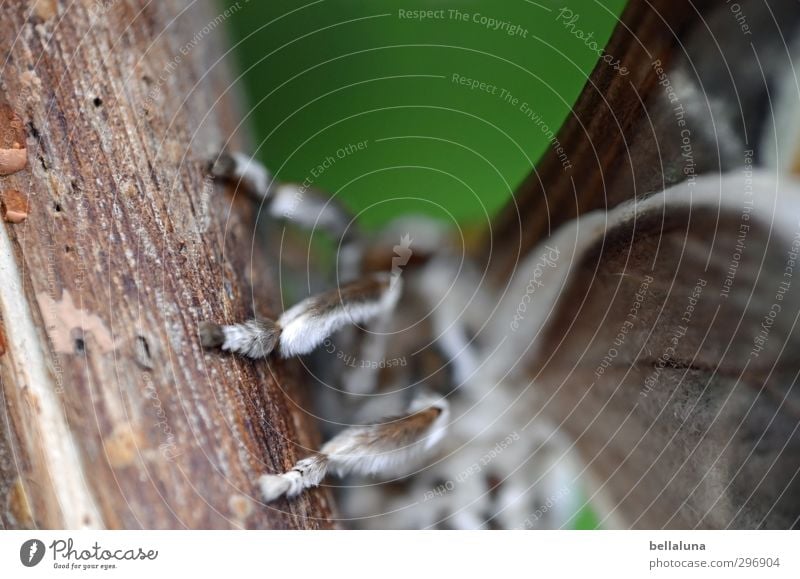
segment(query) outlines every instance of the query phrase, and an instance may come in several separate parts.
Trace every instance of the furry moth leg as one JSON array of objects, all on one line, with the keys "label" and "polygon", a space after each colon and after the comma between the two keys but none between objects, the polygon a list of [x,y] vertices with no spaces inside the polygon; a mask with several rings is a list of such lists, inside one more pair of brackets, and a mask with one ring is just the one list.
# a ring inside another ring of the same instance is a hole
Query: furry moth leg
[{"label": "furry moth leg", "polygon": [[359,279],[323,293],[305,299],[284,312],[277,321],[255,319],[232,325],[220,325],[210,322],[203,322],[199,327],[201,343],[205,348],[219,348],[251,358],[263,358],[274,351],[285,358],[309,353],[333,333],[347,325],[363,323],[382,313],[391,311],[397,303],[401,290],[401,284],[387,273],[377,273]]},{"label": "furry moth leg", "polygon": [[298,461],[292,469],[282,474],[265,474],[260,477],[259,483],[264,501],[269,502],[284,496],[292,499],[305,489],[319,485],[329,471],[340,477],[349,474],[376,475],[392,473],[427,456],[428,452],[444,437],[448,419],[448,405],[446,400],[426,394],[416,398],[406,414],[388,418],[372,424],[349,427],[324,444],[318,453]]}]

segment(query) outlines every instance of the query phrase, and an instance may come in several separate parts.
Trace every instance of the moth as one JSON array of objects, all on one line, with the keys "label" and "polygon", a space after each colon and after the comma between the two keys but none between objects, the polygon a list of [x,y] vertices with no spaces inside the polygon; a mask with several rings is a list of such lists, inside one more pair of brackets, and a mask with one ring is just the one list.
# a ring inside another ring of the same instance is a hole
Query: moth
[{"label": "moth", "polygon": [[[784,45],[782,56],[762,68],[763,81],[755,83],[753,63],[735,73],[746,81],[736,95],[717,80],[721,67],[701,57],[709,40],[692,36],[700,21],[686,31],[688,55],[664,66],[642,63],[666,89],[654,92],[641,127],[656,134],[664,149],[631,146],[645,186],[634,197],[564,223],[522,256],[508,279],[488,281],[485,266],[442,225],[426,218],[403,217],[372,236],[360,231],[350,211],[335,197],[299,184],[281,182],[248,154],[222,153],[213,164],[214,177],[236,183],[275,219],[309,231],[323,230],[337,246],[336,278],[326,291],[302,297],[276,319],[208,320],[199,327],[203,345],[252,358],[306,356],[319,382],[324,408],[339,426],[322,446],[284,472],[265,472],[258,482],[264,502],[289,500],[333,477],[346,478],[339,505],[351,526],[379,528],[569,528],[589,503],[608,527],[794,527],[800,516],[800,405],[796,383],[800,374],[800,215],[798,86],[792,67],[797,51]],[[726,50],[747,58],[748,47],[725,24],[725,6],[706,13]],[[748,15],[767,17],[753,2],[743,4]],[[686,133],[691,134],[691,171],[687,170]]]}]

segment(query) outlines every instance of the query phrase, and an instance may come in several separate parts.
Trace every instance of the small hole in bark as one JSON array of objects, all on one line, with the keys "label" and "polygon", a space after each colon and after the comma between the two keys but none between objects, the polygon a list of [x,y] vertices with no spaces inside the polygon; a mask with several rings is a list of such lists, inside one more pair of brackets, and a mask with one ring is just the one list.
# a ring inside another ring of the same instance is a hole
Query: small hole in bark
[{"label": "small hole in bark", "polygon": [[93,99],[93,103],[95,107],[99,107],[102,106],[103,102],[101,98],[100,97],[96,97]]},{"label": "small hole in bark", "polygon": [[151,355],[149,345],[147,339],[142,336],[138,336],[137,339],[139,342],[143,352],[148,359],[152,356]]},{"label": "small hole in bark", "polygon": [[48,171],[48,167],[43,156],[39,155],[38,157],[40,164],[43,169],[43,170]]},{"label": "small hole in bark", "polygon": [[54,210],[59,213],[62,212],[62,207],[60,203],[59,202],[55,202],[53,208],[54,206]]},{"label": "small hole in bark", "polygon": [[136,339],[135,348],[135,361],[142,367],[149,370],[153,368],[152,356],[148,341],[144,336],[139,335]]},{"label": "small hole in bark", "polygon": [[65,245],[65,253],[69,253],[71,252],[71,248],[68,244],[66,247]]},{"label": "small hole in bark", "polygon": [[76,327],[71,330],[71,337],[73,341],[73,346],[75,353],[81,355],[85,354],[86,350],[86,346],[85,335],[83,329],[79,327]]},{"label": "small hole in bark", "polygon": [[41,137],[40,133],[37,128],[32,122],[28,122],[28,128],[32,136],[37,142],[40,141]]}]

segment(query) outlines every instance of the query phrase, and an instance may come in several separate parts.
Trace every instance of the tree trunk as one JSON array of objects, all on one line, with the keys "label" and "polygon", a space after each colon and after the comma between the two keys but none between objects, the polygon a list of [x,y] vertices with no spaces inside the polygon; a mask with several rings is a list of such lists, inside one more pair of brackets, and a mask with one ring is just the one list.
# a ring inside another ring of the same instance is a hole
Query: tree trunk
[{"label": "tree trunk", "polygon": [[[643,171],[637,171],[636,154],[645,151],[658,152],[658,135],[649,123],[647,101],[651,108],[660,88],[650,64],[659,58],[667,68],[679,54],[679,42],[688,27],[699,18],[688,2],[656,0],[652,2],[629,2],[605,50],[613,61],[619,61],[617,68],[602,60],[598,62],[571,112],[552,145],[494,222],[491,233],[495,244],[485,243],[486,258],[495,279],[506,280],[524,255],[564,223],[588,211],[611,207],[633,196],[636,190],[635,180],[643,177]],[[634,135],[650,129],[636,150],[631,146]],[[657,158],[651,171],[656,172],[660,169]]]},{"label": "tree trunk", "polygon": [[206,2],[111,0],[84,0],[71,3],[42,0],[0,3],[0,42],[3,48],[2,97],[23,122],[28,159],[25,169],[0,179],[0,190],[7,200],[14,189],[28,198],[27,219],[0,225],[0,379],[3,396],[0,411],[0,519],[4,527],[82,528],[330,528],[333,507],[328,490],[318,489],[292,501],[266,506],[259,501],[256,480],[261,473],[283,471],[318,441],[294,363],[249,361],[201,351],[197,329],[199,320],[239,320],[255,313],[274,316],[280,305],[269,259],[255,236],[255,207],[206,178],[209,158],[223,147],[248,150],[224,55],[224,21],[240,4],[218,11]]},{"label": "tree trunk", "polygon": [[[728,120],[750,147],[758,149],[758,135],[773,105],[768,90],[778,68],[792,69],[787,54],[800,18],[796,3],[766,3],[761,0],[744,0],[733,4],[704,0],[630,0],[603,53],[612,63],[600,59],[550,148],[493,223],[485,241],[483,258],[496,282],[504,283],[524,255],[566,222],[589,211],[611,208],[625,201],[646,196],[688,178],[682,144],[688,127],[692,143],[692,175],[728,170],[732,158],[735,167],[740,167],[743,151],[725,151],[726,135],[716,132]],[[702,91],[702,104],[693,111],[681,110],[687,122],[685,128],[676,122],[679,112],[674,108],[685,99],[669,100],[662,73],[671,85],[682,85],[681,72]]]}]

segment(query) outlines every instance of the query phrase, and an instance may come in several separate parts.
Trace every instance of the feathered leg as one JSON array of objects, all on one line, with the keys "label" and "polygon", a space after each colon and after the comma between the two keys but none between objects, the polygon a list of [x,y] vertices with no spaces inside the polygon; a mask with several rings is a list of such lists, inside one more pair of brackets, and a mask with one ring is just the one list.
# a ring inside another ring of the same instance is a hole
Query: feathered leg
[{"label": "feathered leg", "polygon": [[277,321],[267,320],[254,320],[232,325],[220,325],[206,321],[200,327],[201,344],[207,348],[217,347],[252,358],[265,357],[275,350],[284,358],[309,353],[333,333],[349,324],[359,324],[393,309],[400,295],[401,285],[385,273],[373,274],[304,300],[283,313]]},{"label": "feathered leg", "polygon": [[350,474],[375,475],[397,473],[424,458],[428,453],[444,436],[448,418],[448,405],[445,399],[423,396],[414,401],[407,414],[366,425],[349,427],[324,444],[318,453],[298,461],[292,469],[280,475],[265,474],[259,480],[263,499],[268,502],[284,496],[291,498],[298,495],[302,490],[319,485],[329,470],[339,476]]},{"label": "feathered leg", "polygon": [[278,182],[272,175],[269,170],[255,159],[240,153],[221,153],[212,166],[212,174],[216,177],[234,182],[253,198],[263,203],[266,209],[273,218],[286,220],[308,230],[321,230],[339,244],[339,257],[341,278],[348,281],[358,276],[360,272],[360,264],[363,253],[363,243],[352,213],[334,197],[305,183]]}]

